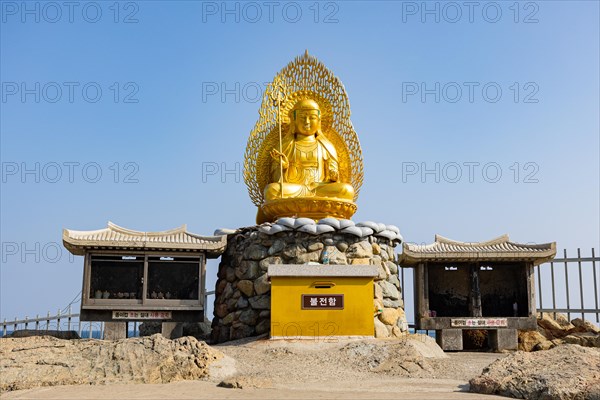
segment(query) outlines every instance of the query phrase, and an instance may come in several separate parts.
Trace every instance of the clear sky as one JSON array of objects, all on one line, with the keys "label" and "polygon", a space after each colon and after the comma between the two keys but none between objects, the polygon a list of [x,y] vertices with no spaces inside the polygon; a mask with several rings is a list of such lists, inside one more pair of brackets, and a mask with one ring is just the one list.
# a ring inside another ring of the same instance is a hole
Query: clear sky
[{"label": "clear sky", "polygon": [[[483,241],[508,232],[514,241],[541,243],[556,240],[559,251],[581,247],[585,255],[599,246],[599,5],[598,1],[476,2],[397,1],[297,2],[104,1],[72,2],[0,1],[1,159],[2,163],[1,224],[0,317],[11,319],[63,308],[81,290],[82,257],[70,258],[61,241],[62,228],[88,230],[104,228],[109,220],[128,228],[147,231],[163,230],[186,224],[191,232],[209,235],[219,227],[236,228],[253,224],[256,212],[240,175],[247,138],[258,117],[262,87],[293,58],[308,49],[342,80],[349,96],[353,122],[364,152],[365,176],[354,221],[370,220],[398,225],[406,241],[430,243],[437,233],[460,241]],[[214,284],[215,264],[211,264],[209,284]]]}]

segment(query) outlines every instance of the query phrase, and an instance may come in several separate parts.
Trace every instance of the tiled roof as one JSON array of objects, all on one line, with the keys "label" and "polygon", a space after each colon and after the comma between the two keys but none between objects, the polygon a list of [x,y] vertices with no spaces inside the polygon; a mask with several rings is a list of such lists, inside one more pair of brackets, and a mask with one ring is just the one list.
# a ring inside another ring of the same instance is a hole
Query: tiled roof
[{"label": "tiled roof", "polygon": [[436,234],[434,243],[423,245],[403,242],[403,252],[400,256],[400,263],[407,265],[425,261],[533,261],[536,265],[554,258],[556,251],[556,243],[534,244],[523,244],[511,242],[508,235],[504,235],[492,240],[484,242],[461,242],[448,239]]},{"label": "tiled roof", "polygon": [[109,222],[107,228],[90,231],[63,230],[63,244],[70,252],[76,255],[83,255],[86,250],[92,249],[145,250],[180,251],[205,251],[213,255],[220,255],[226,247],[226,236],[201,236],[187,231],[186,225],[171,230],[156,232],[144,232],[127,229]]}]

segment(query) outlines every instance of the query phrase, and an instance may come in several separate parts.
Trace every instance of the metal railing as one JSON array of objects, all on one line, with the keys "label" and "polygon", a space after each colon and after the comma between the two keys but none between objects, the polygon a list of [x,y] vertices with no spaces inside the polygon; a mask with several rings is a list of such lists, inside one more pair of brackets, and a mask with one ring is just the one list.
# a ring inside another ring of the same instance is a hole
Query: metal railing
[{"label": "metal railing", "polygon": [[[69,305],[68,312],[65,313],[60,310],[54,316],[49,311],[45,317],[40,317],[38,313],[35,318],[30,318],[27,316],[23,319],[20,320],[16,318],[12,321],[3,320],[2,325],[2,336],[6,336],[8,328],[12,326],[12,332],[18,331],[20,326],[24,330],[28,330],[32,324],[31,329],[37,331],[47,331],[52,330],[63,331],[69,331],[73,330],[78,331],[80,338],[84,331],[84,322],[79,321],[79,313],[73,313],[71,308]],[[93,323],[89,322],[87,333],[89,338],[92,338],[93,332]],[[103,328],[101,324],[99,331],[102,332]]]},{"label": "metal railing", "polygon": [[[2,323],[2,337],[6,336],[8,332],[8,328],[12,326],[12,332],[19,330],[26,330],[31,329],[37,331],[47,331],[51,330],[64,331],[69,331],[73,330],[77,331],[80,337],[86,336],[90,339],[94,337],[102,338],[104,330],[104,323],[100,322],[84,321],[79,320],[79,313],[72,313],[71,303],[69,306],[53,315],[49,312],[44,316],[40,317],[38,313],[34,319],[27,316],[23,319],[16,318],[13,320],[4,319]],[[132,332],[135,337],[139,333],[139,326],[138,322],[134,322]],[[215,291],[205,292],[205,306],[208,301],[208,296],[214,295]],[[206,317],[206,307],[204,307],[205,319]],[[89,329],[85,330],[86,324]]]},{"label": "metal railing", "polygon": [[[563,258],[556,258],[549,262],[536,267],[536,272],[538,284],[537,296],[539,301],[538,313],[566,313],[569,320],[571,320],[571,314],[581,313],[582,319],[586,320],[586,314],[595,314],[595,318],[596,322],[600,322],[599,289],[598,277],[600,277],[600,272],[597,271],[597,267],[600,267],[600,257],[595,256],[595,249],[591,248],[591,257],[581,257],[581,248],[577,248],[577,257],[568,257],[566,248],[563,252]],[[579,300],[579,308],[571,306],[571,290],[569,282],[569,271],[573,271],[575,267],[577,268]],[[558,269],[561,264],[562,274],[564,277],[564,293],[565,307],[557,306],[557,291],[555,279],[555,269]],[[551,308],[543,306],[544,283],[546,280],[542,279],[542,273],[543,269],[550,272],[551,296],[552,304]],[[591,278],[593,290],[594,308],[586,307],[585,303],[584,288],[584,282],[589,282],[588,278]]]}]

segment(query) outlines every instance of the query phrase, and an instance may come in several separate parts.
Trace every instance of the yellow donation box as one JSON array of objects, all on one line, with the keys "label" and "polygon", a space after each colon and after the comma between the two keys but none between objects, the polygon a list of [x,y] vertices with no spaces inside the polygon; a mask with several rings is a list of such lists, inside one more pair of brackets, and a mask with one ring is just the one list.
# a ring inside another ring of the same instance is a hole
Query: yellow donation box
[{"label": "yellow donation box", "polygon": [[332,337],[330,336],[374,337],[373,302],[373,278],[378,275],[377,267],[368,265],[312,265],[269,265],[268,274],[271,281],[271,338]]}]

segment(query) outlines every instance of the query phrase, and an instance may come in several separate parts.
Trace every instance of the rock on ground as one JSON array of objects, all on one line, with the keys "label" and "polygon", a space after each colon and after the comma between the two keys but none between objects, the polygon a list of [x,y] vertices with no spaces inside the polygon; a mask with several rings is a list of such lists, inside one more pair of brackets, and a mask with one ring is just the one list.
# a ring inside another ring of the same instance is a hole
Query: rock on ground
[{"label": "rock on ground", "polygon": [[191,337],[185,337],[170,341],[159,334],[148,337],[132,338],[115,341],[93,340],[63,340],[52,337],[6,338],[0,339],[0,392],[32,388],[42,386],[85,384],[127,383],[165,383],[184,380],[209,379],[211,364],[223,357],[222,353]]},{"label": "rock on ground", "polygon": [[435,367],[429,359],[443,359],[448,357],[431,337],[423,335],[410,335],[411,339],[396,341],[384,341],[380,343],[372,341],[359,341],[350,343],[341,348],[342,355],[357,368],[386,375],[408,377],[424,377],[433,372]]},{"label": "rock on ground", "polygon": [[519,331],[519,350],[526,351],[531,351],[546,350],[564,344],[577,344],[586,347],[595,347],[600,348],[600,329],[592,323],[579,318],[573,319],[570,323],[564,314],[556,314],[554,319],[550,313],[538,314],[537,323],[537,330],[533,331]]},{"label": "rock on ground", "polygon": [[517,398],[541,400],[592,399],[600,399],[600,350],[576,345],[565,344],[546,351],[532,353],[518,352],[496,361],[483,370],[482,375],[470,380],[470,391],[487,394],[494,394]]},{"label": "rock on ground", "polygon": [[[506,355],[495,353],[445,354],[430,336],[410,334],[403,338],[377,339],[339,339],[313,340],[309,339],[297,340],[266,340],[245,338],[237,341],[216,345],[216,348],[236,361],[237,372],[240,376],[261,379],[267,379],[276,387],[288,387],[293,384],[303,388],[313,382],[333,381],[337,382],[348,381],[360,382],[369,379],[411,378],[422,379],[450,379],[460,381],[466,385],[468,380],[479,375],[483,369],[493,361]],[[231,384],[230,387],[238,387],[240,384]]]},{"label": "rock on ground", "polygon": [[[201,341],[207,341],[210,339],[211,331],[211,321],[209,320],[202,322],[187,322],[183,323],[183,336],[192,336]],[[139,325],[139,336],[150,336],[157,333],[161,333],[162,322],[147,321]]]}]

